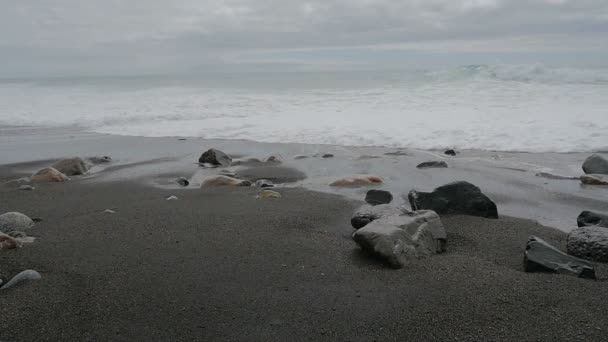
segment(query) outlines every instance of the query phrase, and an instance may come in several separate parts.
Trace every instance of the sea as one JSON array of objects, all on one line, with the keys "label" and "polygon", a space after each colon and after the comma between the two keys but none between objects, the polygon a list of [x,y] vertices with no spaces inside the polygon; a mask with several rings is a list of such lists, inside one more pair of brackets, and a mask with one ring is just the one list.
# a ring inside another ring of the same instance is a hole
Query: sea
[{"label": "sea", "polygon": [[119,135],[155,137],[199,137],[213,139],[242,139],[261,142],[300,143],[440,149],[448,148],[532,152],[577,152],[608,151],[608,68],[569,68],[538,65],[468,65],[428,69],[302,72],[229,72],[109,77],[70,77],[11,79],[0,79],[0,125],[50,127],[74,127],[87,131]]}]

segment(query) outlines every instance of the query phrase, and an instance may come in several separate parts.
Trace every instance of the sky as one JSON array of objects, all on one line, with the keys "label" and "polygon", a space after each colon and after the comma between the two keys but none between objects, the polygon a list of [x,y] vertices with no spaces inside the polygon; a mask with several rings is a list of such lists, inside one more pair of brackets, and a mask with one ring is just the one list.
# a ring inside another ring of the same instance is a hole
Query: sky
[{"label": "sky", "polygon": [[344,70],[430,67],[436,65],[493,64],[608,65],[608,0],[264,0],[0,0],[0,77],[82,75],[112,75],[186,73],[229,70]]}]

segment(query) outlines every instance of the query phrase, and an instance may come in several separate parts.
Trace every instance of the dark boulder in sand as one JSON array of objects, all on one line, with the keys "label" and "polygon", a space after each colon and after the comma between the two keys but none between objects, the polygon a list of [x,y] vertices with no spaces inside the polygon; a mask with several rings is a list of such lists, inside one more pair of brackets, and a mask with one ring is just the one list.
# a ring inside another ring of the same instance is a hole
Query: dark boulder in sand
[{"label": "dark boulder in sand", "polygon": [[447,168],[448,166],[446,162],[442,161],[427,161],[429,162],[424,162],[416,166],[420,169],[425,168]]},{"label": "dark boulder in sand", "polygon": [[608,185],[608,175],[594,174],[585,174],[587,175],[582,175],[580,178],[582,184],[589,185]]},{"label": "dark boulder in sand", "polygon": [[388,204],[389,203],[393,200],[393,196],[392,195],[389,191],[382,190],[378,190],[372,189],[374,190],[369,190],[366,195],[365,200],[368,203],[372,205]]},{"label": "dark boulder in sand", "polygon": [[178,178],[176,182],[180,185],[185,187],[189,185],[190,184],[189,180],[184,177],[179,177],[181,178]]},{"label": "dark boulder in sand", "polygon": [[583,258],[589,259],[601,262],[608,262],[608,231],[605,227],[591,226],[587,226],[585,227],[578,228],[568,233],[567,244],[567,250],[568,254]]},{"label": "dark boulder in sand", "polygon": [[0,232],[8,233],[12,231],[25,231],[34,226],[34,221],[26,215],[18,212],[10,212],[0,215]]},{"label": "dark boulder in sand", "polygon": [[596,226],[608,228],[608,215],[598,213],[589,211],[582,211],[577,218],[577,223],[578,227],[592,226]]},{"label": "dark boulder in sand", "polygon": [[53,168],[67,176],[83,175],[88,171],[88,167],[82,159],[78,157],[73,157],[75,158],[70,158],[61,160],[52,165]]},{"label": "dark boulder in sand", "polygon": [[484,217],[487,218],[498,218],[498,214],[496,204],[480,191],[478,187],[470,183],[463,181],[457,181],[437,188],[432,192],[419,192],[415,190],[410,191],[408,197],[412,210],[429,209],[441,214],[457,214]]},{"label": "dark boulder in sand", "polygon": [[68,180],[67,176],[59,171],[51,167],[47,167],[36,172],[31,178],[31,182],[63,182]]},{"label": "dark boulder in sand", "polygon": [[232,160],[228,155],[221,151],[213,148],[206,151],[202,154],[198,160],[200,164],[210,164],[216,166],[222,165],[223,166],[228,166],[231,164]]},{"label": "dark boulder in sand", "polygon": [[608,174],[608,161],[602,156],[595,154],[586,159],[583,164],[582,169],[587,174]]},{"label": "dark boulder in sand", "polygon": [[545,241],[535,236],[531,236],[528,241],[524,254],[524,268],[525,272],[549,272],[575,275],[582,278],[596,279],[594,267],[590,262],[565,254]]},{"label": "dark boulder in sand", "polygon": [[388,216],[395,215],[399,215],[403,214],[408,211],[401,207],[384,204],[385,205],[378,205],[374,206],[370,205],[365,205],[356,210],[351,219],[351,224],[355,229],[359,229],[365,226],[371,222]]},{"label": "dark boulder in sand", "polygon": [[456,156],[456,151],[453,149],[449,149],[445,151],[444,154],[451,156]]}]

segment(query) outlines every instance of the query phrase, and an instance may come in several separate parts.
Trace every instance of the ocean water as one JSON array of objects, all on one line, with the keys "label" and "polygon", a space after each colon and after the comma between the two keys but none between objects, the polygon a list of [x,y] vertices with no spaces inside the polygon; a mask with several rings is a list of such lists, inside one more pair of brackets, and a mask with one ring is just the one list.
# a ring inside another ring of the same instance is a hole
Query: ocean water
[{"label": "ocean water", "polygon": [[93,132],[140,136],[194,136],[206,138],[244,139],[266,142],[290,142],[366,146],[408,147],[424,149],[447,148],[542,152],[608,151],[608,69],[552,68],[536,65],[472,65],[428,70],[380,71],[220,73],[201,75],[0,80],[0,125],[75,126]]}]

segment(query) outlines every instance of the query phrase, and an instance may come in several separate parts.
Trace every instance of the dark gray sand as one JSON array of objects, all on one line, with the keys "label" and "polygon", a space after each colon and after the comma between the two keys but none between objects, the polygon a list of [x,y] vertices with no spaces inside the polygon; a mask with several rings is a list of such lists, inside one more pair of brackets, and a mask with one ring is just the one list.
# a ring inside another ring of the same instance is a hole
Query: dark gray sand
[{"label": "dark gray sand", "polygon": [[[0,185],[0,212],[19,211],[44,219],[30,233],[40,239],[20,250],[0,251],[0,276],[4,279],[24,269],[36,269],[43,275],[41,280],[0,292],[0,341],[376,341],[599,341],[608,339],[608,318],[604,311],[608,303],[607,266],[598,266],[599,282],[561,275],[523,273],[521,265],[524,247],[530,233],[563,247],[565,234],[529,221],[509,218],[494,220],[466,217],[442,217],[448,231],[448,253],[420,261],[400,270],[394,270],[360,252],[351,239],[350,213],[359,204],[334,195],[292,189],[280,189],[282,200],[256,200],[254,188],[193,189],[178,192],[136,185],[131,182],[91,183],[78,179],[64,184],[42,184],[33,192],[20,191],[12,184]],[[166,196],[177,194],[178,201],[165,201]],[[106,209],[116,210],[115,214],[102,213]]]}]

